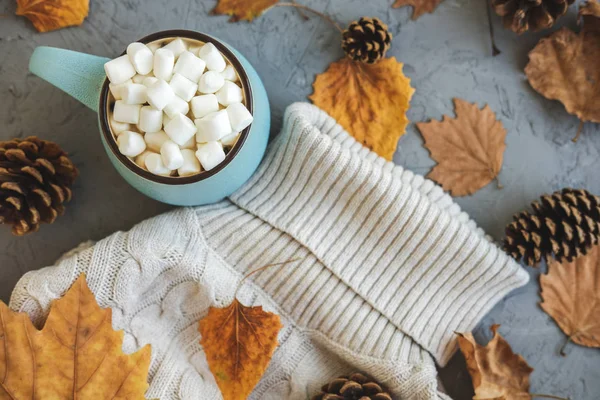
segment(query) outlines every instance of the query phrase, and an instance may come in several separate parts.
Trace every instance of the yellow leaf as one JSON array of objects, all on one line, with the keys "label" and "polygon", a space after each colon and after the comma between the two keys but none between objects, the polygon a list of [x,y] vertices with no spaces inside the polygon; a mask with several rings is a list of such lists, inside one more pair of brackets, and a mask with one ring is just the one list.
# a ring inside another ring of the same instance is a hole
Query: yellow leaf
[{"label": "yellow leaf", "polygon": [[230,22],[236,22],[242,20],[250,21],[259,16],[272,6],[278,2],[278,0],[219,0],[217,6],[213,9],[211,13],[214,14],[231,15]]},{"label": "yellow leaf", "polygon": [[248,307],[243,305],[235,298],[230,306],[223,308],[217,308],[211,307],[207,316],[199,322],[199,329],[201,336],[201,344],[205,351],[209,366],[215,378],[225,400],[245,400],[259,381],[267,367],[278,343],[277,336],[282,326],[279,316],[262,310],[262,306]]},{"label": "yellow leaf", "polygon": [[413,10],[412,19],[415,20],[425,13],[432,13],[443,0],[397,0],[391,7],[396,8],[407,6],[412,6]]},{"label": "yellow leaf", "polygon": [[395,152],[399,138],[404,134],[409,121],[406,115],[414,90],[410,85],[410,80],[402,72],[403,65],[393,57],[384,59],[374,64],[357,63],[345,58],[331,64],[326,72],[318,75],[313,85],[314,92],[310,97],[313,103],[327,112],[359,142],[390,161]]},{"label": "yellow leaf", "polygon": [[70,26],[80,25],[88,14],[89,10],[89,0],[17,0],[17,8],[16,15],[24,16],[28,18],[39,32],[46,32]]},{"label": "yellow leaf", "polygon": [[25,314],[12,312],[4,303],[0,302],[0,376],[4,378],[0,383],[0,399],[20,400],[39,399],[143,399],[148,386],[147,377],[151,354],[150,345],[128,356],[122,353],[123,332],[112,330],[111,310],[100,308],[85,281],[85,276],[81,275],[61,300],[53,302],[44,328],[39,332]]}]

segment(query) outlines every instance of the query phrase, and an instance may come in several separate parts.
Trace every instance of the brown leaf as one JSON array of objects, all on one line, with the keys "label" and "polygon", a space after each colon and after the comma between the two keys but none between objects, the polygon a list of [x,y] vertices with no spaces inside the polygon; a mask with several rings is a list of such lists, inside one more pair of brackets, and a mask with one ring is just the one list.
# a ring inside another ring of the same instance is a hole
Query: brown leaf
[{"label": "brown leaf", "polygon": [[574,342],[581,345],[591,347],[600,347],[600,245],[594,245],[587,255],[578,257],[574,261],[560,263],[553,259],[548,262],[549,273],[540,277],[542,303],[541,307],[554,319],[564,333]]},{"label": "brown leaf", "polygon": [[479,346],[471,333],[457,333],[459,346],[466,360],[467,368],[471,376],[475,392],[474,400],[521,400],[532,399],[529,393],[529,377],[533,370],[527,363],[522,356],[514,353],[505,339],[498,334],[499,325],[493,325],[490,330],[495,334],[486,346]]},{"label": "brown leaf", "polygon": [[278,343],[277,336],[283,326],[278,315],[263,311],[262,306],[250,307],[245,306],[236,299],[228,307],[222,308],[210,307],[208,315],[199,322],[199,329],[201,336],[201,344],[205,351],[209,366],[216,380],[225,400],[245,400],[259,381],[265,371]]},{"label": "brown leaf", "polygon": [[314,92],[310,97],[313,103],[327,112],[358,141],[388,160],[392,159],[399,139],[404,133],[409,121],[406,115],[414,90],[410,85],[410,80],[402,72],[403,64],[390,57],[373,64],[357,63],[345,58],[331,64],[326,72],[318,75],[313,85]]},{"label": "brown leaf", "polygon": [[600,6],[596,0],[591,0],[581,5],[579,14],[584,20],[583,30],[578,34],[564,27],[547,38],[541,40],[529,54],[529,63],[524,70],[532,87],[547,99],[558,100],[563,103],[568,113],[575,115],[582,121],[600,122],[600,59]]},{"label": "brown leaf", "polygon": [[88,16],[89,8],[89,0],[17,0],[17,8],[16,15],[24,16],[28,18],[39,32],[46,32],[70,26],[81,25],[84,19]]},{"label": "brown leaf", "polygon": [[417,126],[425,140],[425,146],[430,152],[433,159],[438,162],[427,177],[439,183],[454,196],[464,196],[475,192],[488,184],[497,177],[502,166],[504,151],[506,147],[505,141],[506,131],[501,122],[497,120],[494,112],[487,106],[481,110],[476,104],[472,104],[460,99],[454,99],[456,117],[454,120],[445,115],[442,121],[433,121],[426,123],[418,123]]},{"label": "brown leaf", "polygon": [[149,345],[131,355],[122,354],[123,332],[112,330],[111,309],[100,309],[82,274],[62,298],[53,302],[44,327],[40,332],[34,327],[26,314],[13,312],[0,301],[0,376],[4,377],[0,385],[0,399],[22,400],[27,399],[97,399],[102,398],[123,399],[143,399],[148,386],[147,377],[151,353]]},{"label": "brown leaf", "polygon": [[443,0],[396,0],[392,7],[397,8],[405,6],[413,6],[413,13],[411,19],[415,20],[425,13],[432,13]]},{"label": "brown leaf", "polygon": [[278,2],[278,0],[219,0],[217,6],[212,10],[211,14],[231,15],[230,22],[236,22],[242,20],[251,21],[265,12],[269,8]]}]

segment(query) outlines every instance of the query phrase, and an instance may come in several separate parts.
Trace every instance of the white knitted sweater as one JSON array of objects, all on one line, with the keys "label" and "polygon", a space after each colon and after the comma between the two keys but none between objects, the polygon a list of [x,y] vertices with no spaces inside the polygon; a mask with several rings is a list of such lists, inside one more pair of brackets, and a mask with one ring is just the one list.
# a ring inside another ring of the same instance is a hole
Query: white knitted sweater
[{"label": "white knitted sweater", "polygon": [[218,399],[222,398],[206,363],[197,327],[209,306],[224,306],[230,303],[239,279],[250,270],[274,262],[302,258],[297,264],[265,270],[243,285],[237,296],[246,305],[259,305],[280,315],[284,326],[279,337],[280,343],[269,366],[250,399],[306,399],[331,378],[357,369],[372,375],[403,400],[448,399],[438,390],[436,364],[444,365],[456,350],[455,331],[470,331],[490,308],[511,290],[526,283],[529,275],[494,245],[438,186],[375,155],[356,142],[324,112],[309,104],[294,104],[287,109],[282,133],[273,142],[262,165],[250,181],[229,199],[208,207],[182,208],[143,222],[128,232],[116,233],[54,266],[25,274],[14,290],[10,305],[12,309],[26,312],[41,326],[52,300],[60,297],[83,271],[101,306],[113,308],[113,327],[126,331],[124,350],[130,352],[149,342],[153,348],[148,398],[173,399]]}]

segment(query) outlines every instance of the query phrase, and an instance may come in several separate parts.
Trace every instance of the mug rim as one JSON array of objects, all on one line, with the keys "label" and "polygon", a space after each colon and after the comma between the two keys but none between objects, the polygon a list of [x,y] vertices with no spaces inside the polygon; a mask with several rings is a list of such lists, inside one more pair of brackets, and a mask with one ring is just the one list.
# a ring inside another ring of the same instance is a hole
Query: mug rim
[{"label": "mug rim", "polygon": [[[147,180],[157,183],[169,185],[184,185],[199,182],[214,176],[230,164],[244,145],[249,134],[252,124],[241,131],[237,141],[220,164],[208,171],[203,171],[197,174],[183,177],[162,176],[154,174],[140,167],[128,157],[120,153],[116,139],[111,130],[108,118],[109,80],[105,78],[100,94],[99,105],[99,114],[101,130],[105,140],[113,154],[119,161],[123,165],[136,175]],[[178,29],[155,32],[140,39],[137,41],[145,44],[162,39],[180,37],[214,44],[217,48],[233,66],[238,74],[245,94],[246,106],[250,113],[254,115],[252,91],[249,78],[245,69],[237,57],[230,49],[217,39],[209,35],[196,31]],[[125,50],[121,55],[127,54]]]}]

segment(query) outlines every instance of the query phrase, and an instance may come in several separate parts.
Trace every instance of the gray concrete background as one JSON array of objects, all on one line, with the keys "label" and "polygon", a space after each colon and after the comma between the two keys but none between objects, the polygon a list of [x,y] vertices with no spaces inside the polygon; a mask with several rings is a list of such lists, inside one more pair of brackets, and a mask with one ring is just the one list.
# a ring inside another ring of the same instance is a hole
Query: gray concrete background
[{"label": "gray concrete background", "polygon": [[[0,140],[35,135],[58,142],[70,153],[81,172],[65,217],[24,239],[11,236],[8,229],[0,229],[0,299],[8,301],[13,286],[24,272],[52,264],[58,256],[85,240],[102,238],[116,230],[126,230],[139,221],[169,209],[135,192],[115,173],[101,147],[95,114],[68,96],[27,72],[28,58],[37,45],[50,45],[111,57],[121,52],[129,42],[158,30],[177,28],[201,30],[223,39],[243,52],[263,77],[272,103],[274,133],[279,129],[284,108],[294,101],[303,101],[312,91],[313,78],[342,56],[337,32],[317,17],[304,23],[293,9],[276,8],[252,23],[229,24],[226,17],[208,16],[216,0],[91,0],[89,17],[81,26],[44,34],[37,33],[27,19],[15,17],[16,2],[7,0],[0,3],[0,37]],[[485,2],[480,0],[445,0],[433,15],[428,14],[412,22],[409,9],[391,9],[392,0],[302,0],[298,2],[325,12],[344,25],[361,16],[376,16],[388,23],[394,36],[390,54],[402,61],[416,91],[408,116],[414,122],[453,113],[452,97],[490,105],[508,130],[504,167],[499,177],[505,189],[499,190],[492,184],[472,196],[457,200],[487,232],[499,241],[510,218],[540,195],[566,186],[581,187],[599,195],[600,126],[588,123],[578,144],[570,142],[578,127],[578,118],[568,115],[560,103],[546,100],[531,89],[523,73],[528,54],[542,34],[531,34],[520,37],[503,29],[497,17],[493,19],[502,55],[491,58]],[[567,359],[556,355],[565,337],[539,306],[538,270],[531,270],[532,280],[528,286],[509,295],[484,320],[474,334],[481,341],[489,340],[489,324],[502,323],[501,333],[534,368],[531,391],[584,400],[600,399],[600,350],[569,345]],[[434,165],[416,128],[411,123],[394,158],[395,162],[424,175]],[[440,373],[448,392],[456,399],[465,400],[473,396],[463,358],[458,355]],[[576,5],[560,23],[576,29]]]}]

